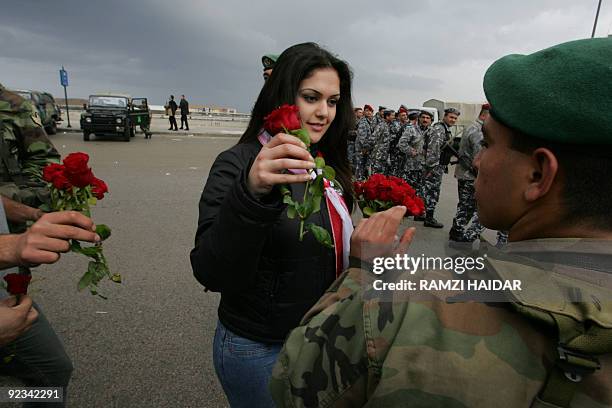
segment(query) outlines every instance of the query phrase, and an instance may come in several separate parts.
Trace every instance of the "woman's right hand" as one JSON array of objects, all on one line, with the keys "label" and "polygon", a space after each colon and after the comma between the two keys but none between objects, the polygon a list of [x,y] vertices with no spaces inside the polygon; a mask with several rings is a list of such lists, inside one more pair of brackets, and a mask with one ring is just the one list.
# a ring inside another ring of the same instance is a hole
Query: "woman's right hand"
[{"label": "woman's right hand", "polygon": [[306,182],[312,178],[308,173],[300,174],[287,173],[286,169],[311,169],[315,168],[314,160],[306,148],[305,144],[296,137],[288,134],[279,133],[270,140],[267,144],[263,146],[252,165],[248,177],[247,185],[250,192],[256,196],[262,196],[270,193],[274,185],[280,184],[299,183]]}]

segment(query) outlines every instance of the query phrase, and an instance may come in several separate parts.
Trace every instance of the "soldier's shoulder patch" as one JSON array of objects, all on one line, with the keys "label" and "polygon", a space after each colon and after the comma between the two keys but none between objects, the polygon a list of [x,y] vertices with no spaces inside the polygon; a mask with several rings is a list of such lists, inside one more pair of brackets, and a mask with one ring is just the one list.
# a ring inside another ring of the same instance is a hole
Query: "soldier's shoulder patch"
[{"label": "soldier's shoulder patch", "polygon": [[30,116],[32,120],[37,126],[41,127],[43,126],[42,123],[41,119],[37,111],[36,110],[32,110]]}]

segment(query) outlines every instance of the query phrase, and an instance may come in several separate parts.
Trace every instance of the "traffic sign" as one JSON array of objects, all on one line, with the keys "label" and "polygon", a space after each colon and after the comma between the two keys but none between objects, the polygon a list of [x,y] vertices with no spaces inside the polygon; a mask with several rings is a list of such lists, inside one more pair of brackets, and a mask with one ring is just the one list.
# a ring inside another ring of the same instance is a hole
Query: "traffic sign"
[{"label": "traffic sign", "polygon": [[60,79],[61,85],[65,87],[68,86],[68,75],[66,70],[62,68],[59,72],[60,72]]}]

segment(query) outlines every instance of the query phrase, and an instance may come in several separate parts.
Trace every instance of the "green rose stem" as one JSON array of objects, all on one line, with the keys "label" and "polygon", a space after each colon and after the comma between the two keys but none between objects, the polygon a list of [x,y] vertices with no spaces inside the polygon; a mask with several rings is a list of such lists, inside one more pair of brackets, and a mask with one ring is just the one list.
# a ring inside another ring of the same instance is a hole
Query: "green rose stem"
[{"label": "green rose stem", "polygon": [[[305,234],[304,228],[305,222],[305,218],[301,217],[300,218],[300,228],[299,241],[302,242]],[[308,198],[308,194],[310,185],[312,179],[308,180],[310,181],[307,181],[305,189],[303,198],[303,202],[306,203]]]}]

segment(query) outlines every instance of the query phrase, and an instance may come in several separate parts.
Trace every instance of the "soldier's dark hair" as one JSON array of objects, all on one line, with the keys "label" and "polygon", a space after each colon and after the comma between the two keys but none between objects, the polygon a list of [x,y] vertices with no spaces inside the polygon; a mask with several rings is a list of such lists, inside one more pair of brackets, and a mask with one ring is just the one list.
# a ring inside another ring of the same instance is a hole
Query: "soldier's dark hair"
[{"label": "soldier's dark hair", "polygon": [[612,230],[612,216],[610,210],[612,206],[612,184],[606,179],[612,172],[612,145],[584,145],[556,143],[525,135],[513,129],[510,148],[528,154],[539,148],[545,148],[551,151],[558,160],[563,188],[563,202],[565,213],[564,219],[559,221],[572,225],[580,225],[591,224],[599,229]]},{"label": "soldier's dark hair", "polygon": [[274,68],[274,73],[264,84],[252,110],[249,125],[238,143],[245,143],[256,139],[263,127],[264,119],[270,112],[283,104],[295,104],[301,82],[312,74],[314,70],[321,68],[333,68],[338,74],[340,81],[340,97],[336,106],[336,114],[334,119],[324,136],[318,144],[318,148],[324,156],[326,162],[336,170],[336,178],[340,183],[345,193],[344,197],[349,210],[353,208],[353,189],[347,151],[347,144],[349,133],[354,126],[355,116],[353,111],[351,87],[352,75],[349,65],[315,43],[301,43],[288,48],[279,57]]}]

